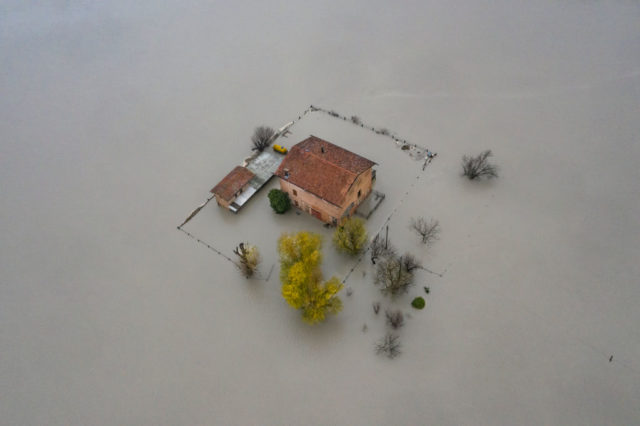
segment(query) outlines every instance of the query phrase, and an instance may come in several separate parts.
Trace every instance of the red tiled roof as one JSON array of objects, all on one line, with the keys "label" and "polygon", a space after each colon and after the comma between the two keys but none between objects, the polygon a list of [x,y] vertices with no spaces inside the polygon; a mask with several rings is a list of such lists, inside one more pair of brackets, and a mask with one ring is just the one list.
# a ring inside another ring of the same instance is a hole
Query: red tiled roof
[{"label": "red tiled roof", "polygon": [[[276,172],[275,175],[333,204],[341,207],[348,190],[359,175],[372,167],[376,163],[331,143],[311,135],[310,137],[292,147]],[[288,169],[288,177],[285,177],[285,169]]]},{"label": "red tiled roof", "polygon": [[255,175],[249,170],[241,166],[236,166],[233,170],[218,183],[210,192],[227,201],[231,200],[236,192],[250,181]]}]

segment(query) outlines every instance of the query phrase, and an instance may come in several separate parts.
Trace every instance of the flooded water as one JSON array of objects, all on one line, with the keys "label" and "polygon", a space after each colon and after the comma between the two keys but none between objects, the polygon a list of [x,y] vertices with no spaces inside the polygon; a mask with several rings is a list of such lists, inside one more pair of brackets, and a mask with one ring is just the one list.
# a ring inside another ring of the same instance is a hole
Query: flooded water
[{"label": "flooded water", "polygon": [[[5,2],[0,6],[0,231],[0,408],[2,424],[562,424],[637,424],[640,418],[640,343],[639,324],[640,192],[640,121],[640,5],[637,1],[361,2],[134,2],[91,3],[73,1]],[[247,282],[229,261],[176,229],[222,177],[251,154],[250,136],[256,125],[278,128],[295,119],[291,135],[279,141],[287,147],[314,134],[377,162],[376,188],[386,198],[366,223],[371,235],[384,229],[389,217],[389,237],[400,252],[413,252],[435,275],[422,270],[411,293],[391,302],[372,285],[373,265],[340,255],[331,247],[331,230],[305,214],[274,215],[265,198],[273,180],[236,215],[210,203],[183,229],[227,256],[241,240],[258,245],[263,257],[259,279]],[[324,236],[323,275],[344,278],[353,295],[342,293],[343,311],[320,326],[308,327],[280,296],[276,241],[281,232],[314,231]],[[376,356],[372,347],[386,332],[383,316],[370,308],[375,301],[409,314],[400,334],[403,354],[393,361]],[[492,182],[468,182],[460,177],[460,157],[491,148],[501,176]],[[426,250],[408,228],[409,219],[419,216],[438,218],[443,230],[439,241]],[[426,309],[416,312],[408,303],[429,285]],[[312,105],[339,113],[346,121],[318,111],[298,119]],[[439,154],[423,171],[425,149]],[[349,121],[354,114],[378,133]]]}]

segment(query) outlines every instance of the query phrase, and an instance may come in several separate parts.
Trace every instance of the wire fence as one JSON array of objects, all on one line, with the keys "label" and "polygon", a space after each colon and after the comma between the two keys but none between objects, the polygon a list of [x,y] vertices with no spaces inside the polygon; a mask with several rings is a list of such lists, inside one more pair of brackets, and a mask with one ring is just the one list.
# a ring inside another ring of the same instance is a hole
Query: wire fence
[{"label": "wire fence", "polygon": [[[291,120],[289,125],[285,125],[285,130],[287,130],[297,122],[301,120],[308,114],[314,112],[323,112],[334,118],[349,122],[364,129],[369,130],[379,135],[388,137],[394,142],[396,146],[407,152],[413,159],[425,159],[422,168],[423,172],[426,167],[437,155],[425,147],[411,143],[405,139],[401,138],[394,132],[382,127],[378,128],[364,124],[357,116],[347,117],[338,113],[334,110],[330,110],[312,105],[311,105],[297,117]],[[206,247],[221,257],[238,267],[238,265],[234,260],[212,245],[183,229],[183,226],[196,216],[214,197],[209,197],[206,201],[195,209],[177,228],[192,239]],[[394,207],[381,226],[374,235],[378,235],[389,223],[394,214],[402,205],[408,196],[411,190],[422,175],[418,174],[404,195]],[[367,246],[356,262],[341,282],[345,284],[353,272],[362,261],[369,249]],[[273,270],[274,266],[272,266],[265,280],[269,279]],[[442,276],[442,275],[429,270],[426,271],[430,272]]]},{"label": "wire fence", "polygon": [[[346,117],[334,111],[310,105],[306,110],[295,119],[291,121],[292,125],[301,120],[309,113],[319,111],[344,121],[349,121],[355,125],[380,135],[389,137],[399,147],[404,151],[408,151],[409,155],[414,159],[425,159],[421,169],[423,172],[438,154],[424,147],[411,143],[405,139],[399,137],[385,128],[377,128],[362,123],[357,116]],[[213,197],[209,197],[206,202],[196,208],[177,229],[237,267],[239,266],[234,260],[215,247],[190,233],[182,228],[185,224],[195,216]],[[411,190],[421,178],[421,174],[418,174],[406,192],[386,218],[373,237],[379,235],[388,224],[393,216],[403,204],[409,195]],[[570,334],[576,341],[604,358],[608,358],[609,362],[614,362],[614,357],[597,346],[574,334]],[[345,284],[370,250],[368,245],[341,282]],[[628,360],[621,360],[617,358],[615,362],[636,374],[640,373]],[[266,281],[270,279],[275,266],[274,263],[265,278],[257,272],[257,277]],[[532,315],[544,320],[544,317],[526,306],[522,307]],[[420,267],[427,272],[442,277],[446,271],[439,273],[424,267]],[[564,331],[569,335],[569,330]]]},{"label": "wire fence", "polygon": [[[372,240],[381,233],[384,228],[389,224],[393,216],[402,205],[410,194],[411,190],[421,178],[421,174],[418,174],[408,189],[389,214],[373,236]],[[341,283],[345,284],[357,267],[358,267],[369,251],[371,247],[371,243],[362,253],[358,258],[355,263],[345,276]]]},{"label": "wire fence", "polygon": [[189,237],[206,247],[218,255],[237,266],[238,266],[236,262],[218,249],[197,237],[185,230],[180,226],[178,226],[177,229],[185,234]]},{"label": "wire fence", "polygon": [[415,160],[424,160],[423,169],[424,170],[430,161],[437,156],[437,153],[432,151],[426,147],[413,143],[404,138],[399,137],[396,133],[383,127],[376,127],[363,123],[359,117],[355,115],[348,117],[339,113],[332,109],[331,110],[316,106],[311,105],[307,111],[315,112],[316,111],[322,112],[330,116],[343,121],[352,123],[354,125],[371,131],[379,135],[388,137],[393,141],[397,147],[407,152],[409,156]]}]

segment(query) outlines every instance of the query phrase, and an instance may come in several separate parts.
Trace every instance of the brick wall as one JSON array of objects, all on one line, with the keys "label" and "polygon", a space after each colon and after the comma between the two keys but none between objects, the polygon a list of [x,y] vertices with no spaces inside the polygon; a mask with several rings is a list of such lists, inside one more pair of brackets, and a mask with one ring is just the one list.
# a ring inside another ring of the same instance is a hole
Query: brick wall
[{"label": "brick wall", "polygon": [[[296,207],[316,217],[324,222],[332,223],[334,219],[338,222],[344,217],[352,215],[355,211],[357,207],[369,194],[372,188],[372,168],[360,174],[347,193],[344,205],[340,207],[334,205],[302,189],[283,179],[280,179],[280,185],[282,190],[288,193],[294,207]],[[346,213],[352,202],[354,206]],[[360,191],[360,196],[357,195]]]}]

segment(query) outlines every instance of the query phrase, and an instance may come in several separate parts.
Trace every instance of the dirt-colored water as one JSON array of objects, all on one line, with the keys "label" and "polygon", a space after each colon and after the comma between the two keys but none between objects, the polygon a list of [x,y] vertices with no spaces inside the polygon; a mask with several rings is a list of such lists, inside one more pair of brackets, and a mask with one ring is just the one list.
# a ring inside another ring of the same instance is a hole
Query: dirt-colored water
[{"label": "dirt-colored water", "polygon": [[[0,266],[0,424],[223,424],[532,424],[638,424],[640,417],[639,263],[640,159],[640,7],[633,1],[456,2],[388,3],[377,2],[249,3],[207,4],[197,1],[90,4],[54,1],[47,5],[11,1],[0,8],[0,185],[2,189]],[[262,250],[261,276],[271,279],[246,281],[229,262],[175,228],[207,196],[210,188],[249,153],[253,126],[265,124],[277,128],[296,118],[311,104],[339,111],[439,154],[426,169],[388,138],[316,111],[295,124],[285,146],[315,134],[378,162],[376,189],[387,196],[366,226],[377,231],[392,212],[389,235],[397,249],[414,253],[437,275],[421,271],[413,291],[391,303],[372,284],[373,269],[367,258],[358,265],[332,250],[329,230],[305,214],[274,215],[266,201],[267,186],[236,216],[210,202],[184,229],[231,256],[236,243],[250,241]],[[325,235],[324,276],[349,276],[343,311],[320,326],[308,327],[280,296],[275,245],[279,233],[305,229]],[[393,361],[376,355],[373,345],[386,331],[382,312],[376,316],[371,307],[375,300],[408,313],[400,335],[403,353]],[[460,157],[492,148],[501,178],[490,182],[470,182],[460,178]],[[407,227],[411,216],[438,218],[442,227],[441,239],[425,250]],[[414,311],[408,303],[416,294],[426,297],[426,309]]]}]

